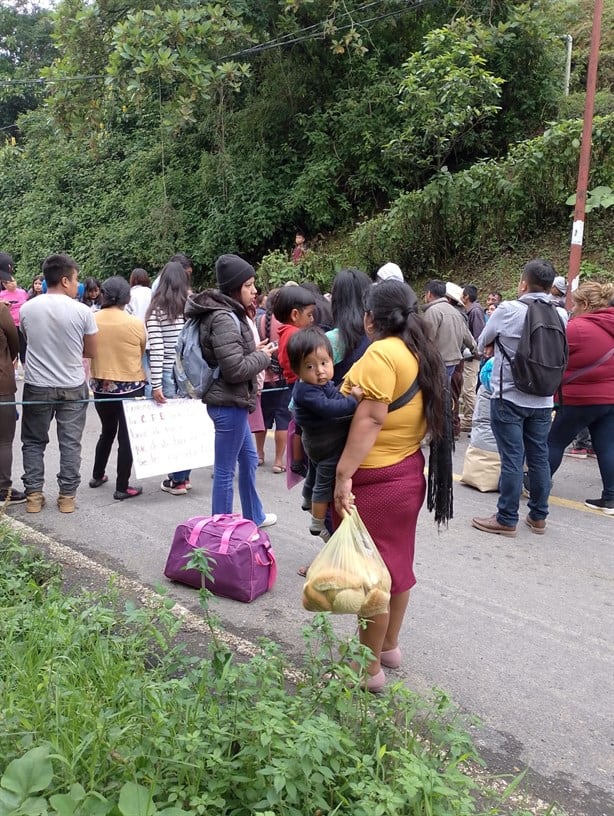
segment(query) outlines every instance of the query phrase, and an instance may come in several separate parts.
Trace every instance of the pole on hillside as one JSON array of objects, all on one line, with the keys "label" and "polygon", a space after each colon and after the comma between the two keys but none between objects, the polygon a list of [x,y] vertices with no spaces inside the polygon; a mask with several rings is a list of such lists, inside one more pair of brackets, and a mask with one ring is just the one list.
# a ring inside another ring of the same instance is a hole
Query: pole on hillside
[{"label": "pole on hillside", "polygon": [[603,0],[595,0],[589,58],[584,118],[580,154],[576,196],[569,262],[567,297],[567,308],[571,309],[572,304],[571,295],[577,288],[583,241],[586,199],[589,173],[595,93],[596,87],[603,5]]}]

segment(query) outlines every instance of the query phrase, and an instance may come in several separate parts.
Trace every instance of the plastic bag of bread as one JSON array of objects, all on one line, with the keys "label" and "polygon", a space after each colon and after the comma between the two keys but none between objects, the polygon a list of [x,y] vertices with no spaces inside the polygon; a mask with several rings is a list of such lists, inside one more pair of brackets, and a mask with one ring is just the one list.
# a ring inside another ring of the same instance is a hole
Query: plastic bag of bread
[{"label": "plastic bag of bread", "polygon": [[338,614],[354,614],[367,618],[387,612],[389,607],[391,579],[387,568],[355,507],[351,513],[345,515],[339,526],[309,567],[303,589],[303,606],[310,611],[326,611]]}]

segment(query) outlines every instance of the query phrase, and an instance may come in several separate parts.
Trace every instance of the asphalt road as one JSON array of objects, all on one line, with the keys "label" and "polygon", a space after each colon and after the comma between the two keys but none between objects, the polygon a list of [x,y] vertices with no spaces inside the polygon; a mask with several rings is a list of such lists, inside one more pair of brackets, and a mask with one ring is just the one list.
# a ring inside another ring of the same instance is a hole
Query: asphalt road
[{"label": "asphalt road", "polygon": [[[536,536],[521,524],[516,540],[491,536],[470,528],[471,516],[489,514],[495,509],[496,494],[482,494],[457,483],[455,493],[455,519],[440,533],[424,509],[418,527],[416,566],[418,579],[402,634],[403,668],[389,675],[426,694],[435,686],[446,690],[462,709],[482,721],[473,733],[492,771],[513,773],[529,766],[531,788],[548,802],[559,801],[570,814],[614,814],[614,518],[584,507],[582,499],[601,495],[596,461],[566,459],[555,480],[546,536]],[[198,612],[197,592],[166,582],[162,573],[175,525],[189,517],[210,513],[211,469],[192,471],[193,490],[186,496],[172,496],[160,491],[158,478],[142,480],[143,496],[120,503],[112,500],[115,454],[109,464],[110,483],[94,491],[87,486],[100,422],[90,406],[83,450],[82,481],[76,513],[62,516],[55,507],[57,447],[53,432],[47,455],[47,505],[39,515],[26,514],[24,505],[12,508],[11,515],[106,566],[152,587],[165,583],[171,595]],[[311,617],[300,605],[301,579],[295,571],[314,556],[317,546],[307,530],[307,517],[300,509],[300,488],[287,492],[283,476],[272,474],[269,461],[257,474],[265,510],[278,513],[279,523],[269,531],[280,569],[276,588],[249,606],[219,598],[215,607],[228,630],[253,640],[264,635],[278,641],[298,661],[301,656],[301,629]],[[20,488],[21,456],[18,438],[15,443],[14,482]],[[464,434],[455,454],[455,472],[460,474],[466,439]],[[350,617],[337,617],[334,624],[340,633],[353,631]]]}]

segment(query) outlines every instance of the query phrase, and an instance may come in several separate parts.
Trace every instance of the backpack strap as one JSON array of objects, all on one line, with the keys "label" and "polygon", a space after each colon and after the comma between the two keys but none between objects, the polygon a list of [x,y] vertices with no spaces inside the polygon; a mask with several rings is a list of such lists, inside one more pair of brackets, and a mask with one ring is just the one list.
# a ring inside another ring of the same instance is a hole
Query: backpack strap
[{"label": "backpack strap", "polygon": [[[504,347],[500,340],[499,335],[496,336],[495,342],[500,351],[503,358],[511,367],[512,363],[512,359]],[[502,360],[499,375],[499,398],[502,399],[503,369],[503,362]]]},{"label": "backpack strap", "polygon": [[416,395],[420,389],[417,377],[405,393],[388,405],[388,412],[394,411],[409,403]]},{"label": "backpack strap", "polygon": [[[268,336],[267,331],[267,313],[265,313],[260,315],[257,325],[259,337],[262,341]],[[270,332],[270,319],[268,322],[268,329]]]}]

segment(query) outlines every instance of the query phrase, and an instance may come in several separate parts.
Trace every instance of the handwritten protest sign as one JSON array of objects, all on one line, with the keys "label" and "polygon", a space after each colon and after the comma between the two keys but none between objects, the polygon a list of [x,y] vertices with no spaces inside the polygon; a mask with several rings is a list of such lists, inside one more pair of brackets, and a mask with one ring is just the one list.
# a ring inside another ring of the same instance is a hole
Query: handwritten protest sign
[{"label": "handwritten protest sign", "polygon": [[174,399],[160,405],[151,400],[126,400],[123,404],[133,456],[136,477],[141,478],[212,465],[214,461],[214,426],[207,413],[205,405],[198,400]]}]

